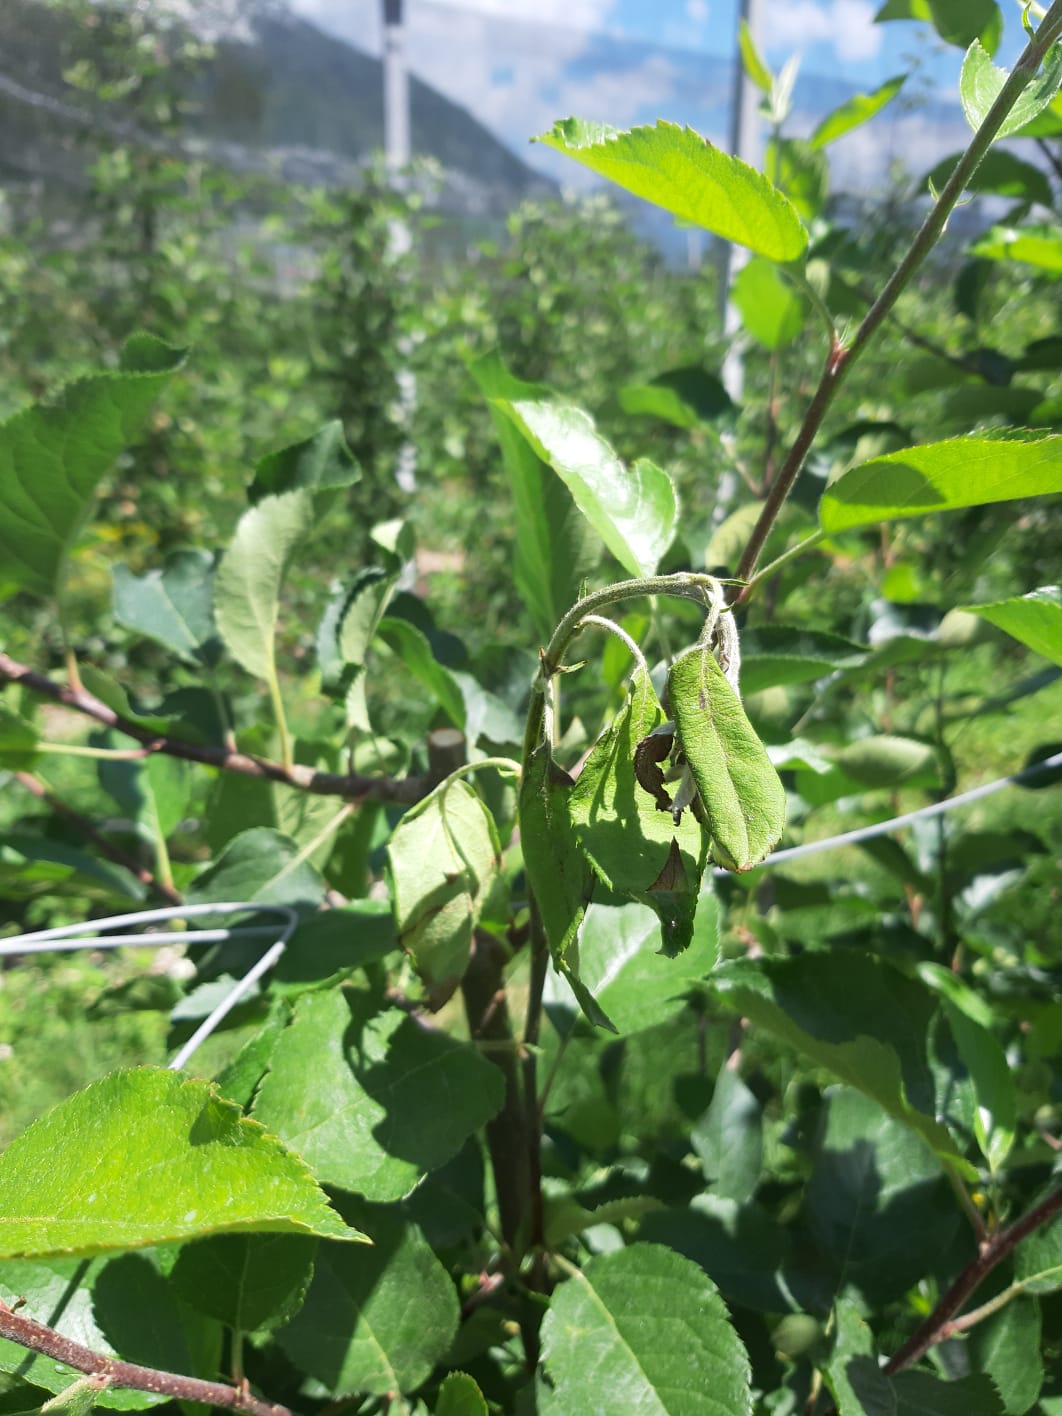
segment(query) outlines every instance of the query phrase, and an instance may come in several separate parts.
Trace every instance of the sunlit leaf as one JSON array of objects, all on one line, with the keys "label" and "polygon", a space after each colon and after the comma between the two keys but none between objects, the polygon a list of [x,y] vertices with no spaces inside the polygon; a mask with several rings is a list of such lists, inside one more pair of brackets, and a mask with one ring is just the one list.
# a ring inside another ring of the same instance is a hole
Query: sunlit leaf
[{"label": "sunlit leaf", "polygon": [[[971,128],[978,129],[997,98],[1008,77],[1007,72],[995,66],[982,43],[975,37],[964,59],[960,79],[960,97],[965,115]],[[1038,75],[1019,95],[996,135],[996,140],[1012,135],[1036,117],[1055,98],[1062,80],[1062,44],[1056,44],[1048,53]]]},{"label": "sunlit leaf", "polygon": [[1062,492],[1062,437],[1051,436],[1032,441],[970,437],[920,446],[873,459],[847,471],[829,486],[820,503],[820,523],[827,532],[952,509]]},{"label": "sunlit leaf", "polygon": [[1062,665],[1062,587],[1048,586],[1030,592],[1025,595],[991,603],[964,607],[968,612],[979,615],[1055,664]]},{"label": "sunlit leaf", "polygon": [[[185,1079],[168,1070],[147,1067],[110,1074],[49,1111],[11,1144],[0,1158],[0,1246],[5,1256],[85,1255],[241,1231],[327,1235],[345,1240],[363,1237],[340,1220],[302,1162],[207,1083]],[[166,1184],[146,1185],[143,1179],[153,1174],[165,1177]]]},{"label": "sunlit leaf", "polygon": [[888,104],[901,91],[907,75],[900,75],[890,79],[868,94],[857,94],[837,107],[820,122],[813,132],[809,140],[812,146],[818,148],[824,147],[870,120]]},{"label": "sunlit leaf", "polygon": [[678,216],[777,262],[798,260],[807,246],[807,234],[792,204],[761,173],[718,149],[691,130],[664,121],[626,131],[572,118],[557,123],[551,132],[536,139],[574,159],[633,194],[649,200]]}]

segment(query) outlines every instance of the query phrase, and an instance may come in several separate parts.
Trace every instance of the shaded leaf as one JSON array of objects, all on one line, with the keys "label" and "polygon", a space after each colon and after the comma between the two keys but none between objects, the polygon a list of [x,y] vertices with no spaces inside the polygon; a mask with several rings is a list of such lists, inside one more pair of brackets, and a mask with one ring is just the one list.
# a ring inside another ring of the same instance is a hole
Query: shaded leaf
[{"label": "shaded leaf", "polygon": [[[1049,208],[1052,204],[1050,184],[1041,169],[1020,159],[1006,149],[990,149],[966,185],[965,190],[980,193],[991,193],[1025,201],[1041,203]],[[927,175],[922,184],[938,192],[944,187],[961,155],[955,154],[941,160]]]},{"label": "shaded leaf", "polygon": [[301,1311],[279,1334],[279,1342],[294,1366],[319,1380],[336,1399],[363,1392],[387,1396],[413,1391],[427,1379],[436,1363],[444,1357],[457,1331],[460,1310],[454,1284],[416,1226],[398,1214],[373,1210],[360,1218],[374,1241],[359,1263],[350,1263],[346,1249],[329,1243],[320,1247],[313,1280]]},{"label": "shaded leaf", "polygon": [[709,1107],[693,1126],[689,1137],[714,1195],[743,1203],[752,1197],[761,1176],[763,1145],[763,1130],[761,1106],[735,1070],[725,1063],[716,1077],[715,1087]]},{"label": "shaded leaf", "polygon": [[961,1146],[936,1118],[935,1088],[927,1054],[927,1040],[935,1006],[933,996],[919,981],[907,977],[877,958],[852,951],[735,962],[718,966],[710,983],[730,1009],[754,1021],[871,1098],[913,1130],[954,1168],[974,1179],[977,1173],[963,1158]]},{"label": "shaded leaf", "polygon": [[294,841],[271,828],[261,827],[243,831],[229,842],[211,865],[198,875],[188,893],[189,900],[195,902],[254,901],[264,904],[319,905],[324,897],[324,882],[315,868],[302,855]]},{"label": "shaded leaf", "polygon": [[305,994],[296,1002],[293,1021],[275,1044],[270,1069],[255,1099],[254,1116],[298,1151],[321,1181],[377,1201],[391,1201],[409,1194],[423,1176],[455,1155],[468,1137],[499,1111],[504,1097],[501,1073],[469,1045],[438,1031],[421,1028],[398,1008],[381,1008],[372,995],[341,990]]},{"label": "shaded leaf", "polygon": [[741,687],[744,694],[756,693],[768,687],[809,681],[824,677],[834,669],[855,666],[863,662],[868,652],[865,647],[839,635],[790,625],[770,624],[746,629],[741,636]]},{"label": "shaded leaf", "polygon": [[589,899],[591,886],[589,865],[583,854],[570,815],[571,778],[554,763],[548,743],[542,742],[531,753],[520,780],[519,809],[521,846],[528,883],[540,914],[555,965],[562,959],[574,939]]},{"label": "shaded leaf", "polygon": [[55,596],[62,588],[68,555],[90,514],[99,480],[138,432],[168,379],[182,365],[186,353],[142,332],[131,337],[123,348],[119,370],[92,374],[72,382],[47,399],[24,409],[0,425],[0,595],[19,589]]},{"label": "shaded leaf", "polygon": [[272,1328],[287,1322],[301,1306],[310,1282],[318,1241],[307,1237],[285,1234],[224,1234],[183,1246],[168,1279],[191,1307],[243,1333]]},{"label": "shaded leaf", "polygon": [[[687,993],[711,973],[717,960],[719,948],[719,910],[709,885],[697,899],[691,943],[684,953],[673,960],[660,951],[660,921],[650,907],[635,903],[619,907],[595,903],[589,906],[578,937],[578,967],[580,981],[619,1032],[628,1034],[659,1025],[676,1016],[685,1005]],[[561,975],[549,975],[546,986],[546,1002],[551,1008],[572,1003]]]},{"label": "shaded leaf", "polygon": [[319,492],[349,487],[361,479],[361,469],[346,443],[342,423],[338,419],[326,423],[310,437],[263,457],[256,465],[254,479],[248,489],[249,500],[255,505],[268,496],[276,496],[301,489]]},{"label": "shaded leaf", "polygon": [[473,932],[500,864],[501,850],[492,816],[473,788],[464,780],[450,778],[404,814],[386,846],[392,874],[394,912],[399,944],[408,951],[435,1004],[440,1005],[454,991],[469,962]]},{"label": "shaded leaf", "polygon": [[944,1251],[960,1220],[952,1194],[931,1151],[907,1125],[887,1114],[874,1100],[858,1092],[841,1088],[828,1091],[805,1199],[807,1218],[817,1253],[828,1256],[834,1267],[838,1289],[850,1286],[860,1290],[867,1302],[876,1305],[898,1298],[925,1273],[927,1253]]},{"label": "shaded leaf", "polygon": [[630,384],[619,389],[618,400],[621,407],[628,414],[652,416],[679,428],[690,428],[713,423],[735,413],[736,408],[719,379],[696,365],[667,371],[645,384]]}]

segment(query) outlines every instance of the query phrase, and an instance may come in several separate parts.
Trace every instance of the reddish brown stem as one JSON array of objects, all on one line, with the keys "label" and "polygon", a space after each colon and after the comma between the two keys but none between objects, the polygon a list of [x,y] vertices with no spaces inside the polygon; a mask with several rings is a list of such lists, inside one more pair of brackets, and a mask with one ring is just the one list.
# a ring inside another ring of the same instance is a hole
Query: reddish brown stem
[{"label": "reddish brown stem", "polygon": [[353,799],[412,803],[421,799],[435,784],[430,777],[395,778],[357,773],[324,772],[297,763],[290,767],[262,758],[216,746],[198,744],[147,729],[122,716],[86,690],[57,682],[0,653],[0,682],[18,683],[41,695],[84,715],[148,747],[151,752],[158,752],[221,770],[281,783],[309,793]]},{"label": "reddish brown stem", "polygon": [[95,1352],[41,1324],[0,1302],[0,1335],[26,1348],[43,1354],[77,1371],[99,1378],[110,1387],[130,1388],[215,1407],[249,1413],[253,1416],[293,1416],[288,1408],[267,1402],[252,1395],[244,1385],[236,1387],[149,1368]]},{"label": "reddish brown stem", "polygon": [[170,903],[179,905],[183,898],[175,889],[159,880],[132,856],[113,842],[95,826],[93,822],[52,793],[34,774],[24,771],[16,771],[12,775],[26,790],[48,805],[51,810],[68,821],[105,856],[131,873],[150,890]]},{"label": "reddish brown stem", "polygon": [[890,1375],[906,1369],[921,1359],[928,1349],[949,1335],[951,1320],[989,1273],[1026,1238],[1062,1211],[1062,1186],[1013,1224],[982,1242],[977,1255],[964,1269],[939,1301],[934,1309],[912,1336],[885,1365],[884,1372]]}]

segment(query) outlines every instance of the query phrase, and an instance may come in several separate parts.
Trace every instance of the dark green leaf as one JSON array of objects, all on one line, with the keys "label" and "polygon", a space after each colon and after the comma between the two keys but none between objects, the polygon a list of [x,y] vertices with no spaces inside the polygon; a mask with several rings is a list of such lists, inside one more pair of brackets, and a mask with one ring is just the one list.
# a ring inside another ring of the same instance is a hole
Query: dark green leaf
[{"label": "dark green leaf", "polygon": [[254,505],[268,496],[276,496],[301,489],[318,492],[348,487],[360,480],[361,470],[346,443],[342,424],[338,419],[325,424],[311,437],[266,456],[256,464],[255,477],[248,489],[249,499]]},{"label": "dark green leaf", "polygon": [[390,1397],[417,1389],[445,1355],[458,1329],[459,1309],[456,1291],[447,1271],[432,1252],[417,1227],[399,1215],[376,1210],[359,1219],[371,1234],[373,1243],[360,1262],[350,1264],[346,1250],[330,1243],[320,1246],[313,1281],[301,1311],[279,1334],[279,1342],[293,1365],[322,1382],[330,1394],[337,1398],[369,1393]]},{"label": "dark green leaf", "polygon": [[838,1288],[855,1286],[869,1303],[877,1305],[899,1297],[925,1273],[927,1253],[943,1251],[958,1225],[959,1215],[936,1158],[914,1131],[889,1115],[868,1096],[841,1088],[828,1092],[806,1197],[806,1212],[816,1251],[831,1258]]},{"label": "dark green leaf", "polygon": [[302,1304],[311,1278],[318,1240],[291,1234],[225,1234],[183,1246],[169,1279],[183,1299],[197,1310],[243,1332],[274,1328],[288,1321]]},{"label": "dark green leaf", "polygon": [[935,1089],[927,1055],[927,1039],[936,1001],[925,987],[874,957],[850,951],[731,963],[717,967],[710,982],[730,1009],[751,1019],[874,1100],[890,1114],[912,1129],[952,1166],[975,1179],[976,1171],[962,1158],[962,1148],[936,1119]]},{"label": "dark green leaf", "polygon": [[323,1182],[379,1202],[407,1196],[425,1174],[455,1155],[468,1137],[496,1113],[504,1100],[501,1073],[468,1044],[455,1041],[440,1031],[424,1029],[397,1008],[380,1009],[372,995],[334,990],[303,995],[296,1004],[293,1021],[274,1047],[270,1071],[256,1095],[254,1117],[295,1148]]},{"label": "dark green leaf", "polygon": [[629,414],[651,416],[681,428],[691,428],[710,424],[735,413],[735,406],[720,381],[696,365],[664,372],[646,384],[629,384],[619,390],[618,399],[621,408]]},{"label": "dark green leaf", "polygon": [[67,385],[49,399],[22,410],[0,426],[0,596],[18,588],[53,596],[61,591],[68,557],[78,535],[90,515],[98,483],[120,452],[134,439],[171,374],[183,364],[185,351],[170,348],[150,335],[136,334],[126,343],[119,370],[88,375]]},{"label": "dark green leaf", "polygon": [[842,1298],[835,1307],[835,1335],[833,1348],[824,1372],[827,1384],[836,1404],[838,1416],[895,1416],[896,1404],[889,1378],[882,1372],[875,1349],[871,1329],[851,1299]]},{"label": "dark green leaf", "polygon": [[617,185],[666,209],[681,218],[777,262],[799,260],[807,245],[807,234],[793,206],[762,174],[712,145],[691,129],[660,121],[653,127],[637,127],[628,132],[571,118],[557,123],[551,132],[536,139],[573,158]]},{"label": "dark green leaf", "polygon": [[[165,1370],[196,1372],[178,1303],[159,1270],[155,1255],[150,1252],[89,1259],[6,1260],[0,1278],[0,1297],[11,1306],[24,1302],[23,1313],[95,1351]],[[48,1392],[67,1394],[82,1376],[78,1371],[6,1340],[0,1340],[0,1372],[18,1373]],[[159,1397],[142,1391],[111,1388],[97,1392],[99,1407],[134,1411],[158,1405]],[[13,1416],[4,1400],[4,1416]],[[31,1416],[38,1416],[41,1406],[33,1407]]]},{"label": "dark green leaf", "polygon": [[294,842],[279,832],[266,828],[252,828],[234,837],[213,863],[196,878],[187,896],[193,902],[254,901],[264,904],[308,905],[317,906],[324,898],[324,883],[316,869],[304,858]]},{"label": "dark green leaf", "polygon": [[760,1104],[727,1062],[719,1071],[710,1105],[691,1131],[692,1144],[714,1195],[744,1203],[751,1198],[761,1177],[763,1142],[763,1126]]},{"label": "dark green leaf", "polygon": [[771,624],[745,630],[741,639],[741,689],[747,695],[771,686],[803,682],[825,677],[834,669],[862,664],[868,652],[866,648],[839,635],[787,625]]},{"label": "dark green leaf", "polygon": [[932,22],[938,33],[948,43],[964,49],[979,40],[991,53],[997,48],[1002,32],[1002,15],[996,0],[927,0]]},{"label": "dark green leaf", "polygon": [[743,871],[759,863],[777,843],[785,824],[785,794],[777,774],[735,694],[710,650],[696,648],[681,655],[672,666],[668,679],[668,696],[683,751],[694,778],[717,860],[729,869]]},{"label": "dark green leaf", "polygon": [[[664,1023],[682,1010],[688,992],[710,974],[718,958],[719,910],[709,885],[695,901],[697,906],[691,944],[675,961],[660,951],[660,922],[654,911],[642,904],[618,907],[594,903],[588,909],[578,938],[578,968],[580,981],[621,1034],[629,1034]],[[552,975],[547,982],[547,1001],[553,1005],[565,1002],[565,989],[559,975]]]},{"label": "dark green leaf", "polygon": [[570,813],[571,779],[553,761],[549,745],[543,741],[530,755],[521,778],[519,809],[521,844],[528,884],[536,902],[555,964],[563,958],[576,934],[590,896],[590,868],[581,850]]},{"label": "dark green leaf", "polygon": [[493,818],[473,788],[464,780],[450,778],[407,812],[393,833],[387,846],[392,875],[394,912],[399,944],[408,952],[435,1005],[440,1005],[454,991],[468,964],[474,930],[499,867],[501,851]]},{"label": "dark green leaf", "polygon": [[942,1380],[929,1371],[903,1371],[890,1379],[896,1401],[895,1416],[973,1416],[1004,1416],[1005,1408],[992,1380],[988,1376],[977,1374],[950,1381]]},{"label": "dark green leaf", "polygon": [[[1023,201],[1034,202],[1050,207],[1052,203],[1050,184],[1041,169],[1004,149],[990,149],[967,184],[965,190],[980,193],[989,193]],[[961,155],[954,154],[941,160],[924,179],[924,184],[934,191],[940,192],[948,180]]]}]

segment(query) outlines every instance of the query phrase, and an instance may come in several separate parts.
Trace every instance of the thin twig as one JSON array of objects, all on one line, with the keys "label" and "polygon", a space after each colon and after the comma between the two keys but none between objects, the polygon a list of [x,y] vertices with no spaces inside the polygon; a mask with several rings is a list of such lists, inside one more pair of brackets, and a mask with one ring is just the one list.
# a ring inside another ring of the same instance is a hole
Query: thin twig
[{"label": "thin twig", "polygon": [[43,1354],[77,1371],[104,1379],[109,1387],[129,1388],[171,1397],[184,1402],[192,1402],[249,1413],[253,1416],[293,1416],[288,1408],[264,1401],[252,1395],[245,1385],[236,1387],[150,1368],[95,1352],[0,1302],[0,1335],[23,1347]]},{"label": "thin twig", "polygon": [[198,744],[145,728],[121,715],[86,690],[59,683],[0,653],[0,682],[17,683],[147,746],[149,750],[225,771],[276,782],[310,793],[351,799],[414,803],[427,794],[435,783],[428,777],[397,778],[362,774],[325,772],[296,763],[289,768],[270,760],[216,746]]},{"label": "thin twig", "polygon": [[[1046,53],[1062,31],[1062,0],[1055,0],[1022,53],[903,257],[848,345],[833,336],[820,381],[793,444],[763,506],[737,569],[737,579],[748,581],[752,576],[770,531],[803,466],[806,457],[844,376],[896,304],[898,299],[937,242],[956,203],[985,156],[1001,126],[1019,96],[1036,75]],[[743,589],[735,597],[738,602],[746,597]]]},{"label": "thin twig", "polygon": [[912,1336],[884,1366],[884,1373],[891,1375],[911,1367],[933,1346],[947,1337],[952,1330],[954,1316],[990,1272],[1025,1239],[1062,1211],[1062,1187],[1059,1187],[1013,1224],[982,1243],[976,1256],[963,1270],[929,1315]]},{"label": "thin twig", "polygon": [[67,804],[50,791],[38,777],[27,771],[15,771],[12,775],[21,786],[49,806],[51,810],[72,824],[108,858],[131,873],[150,890],[174,905],[182,903],[182,897],[172,886],[159,879],[144,867],[132,856],[102,833],[91,820]]}]

